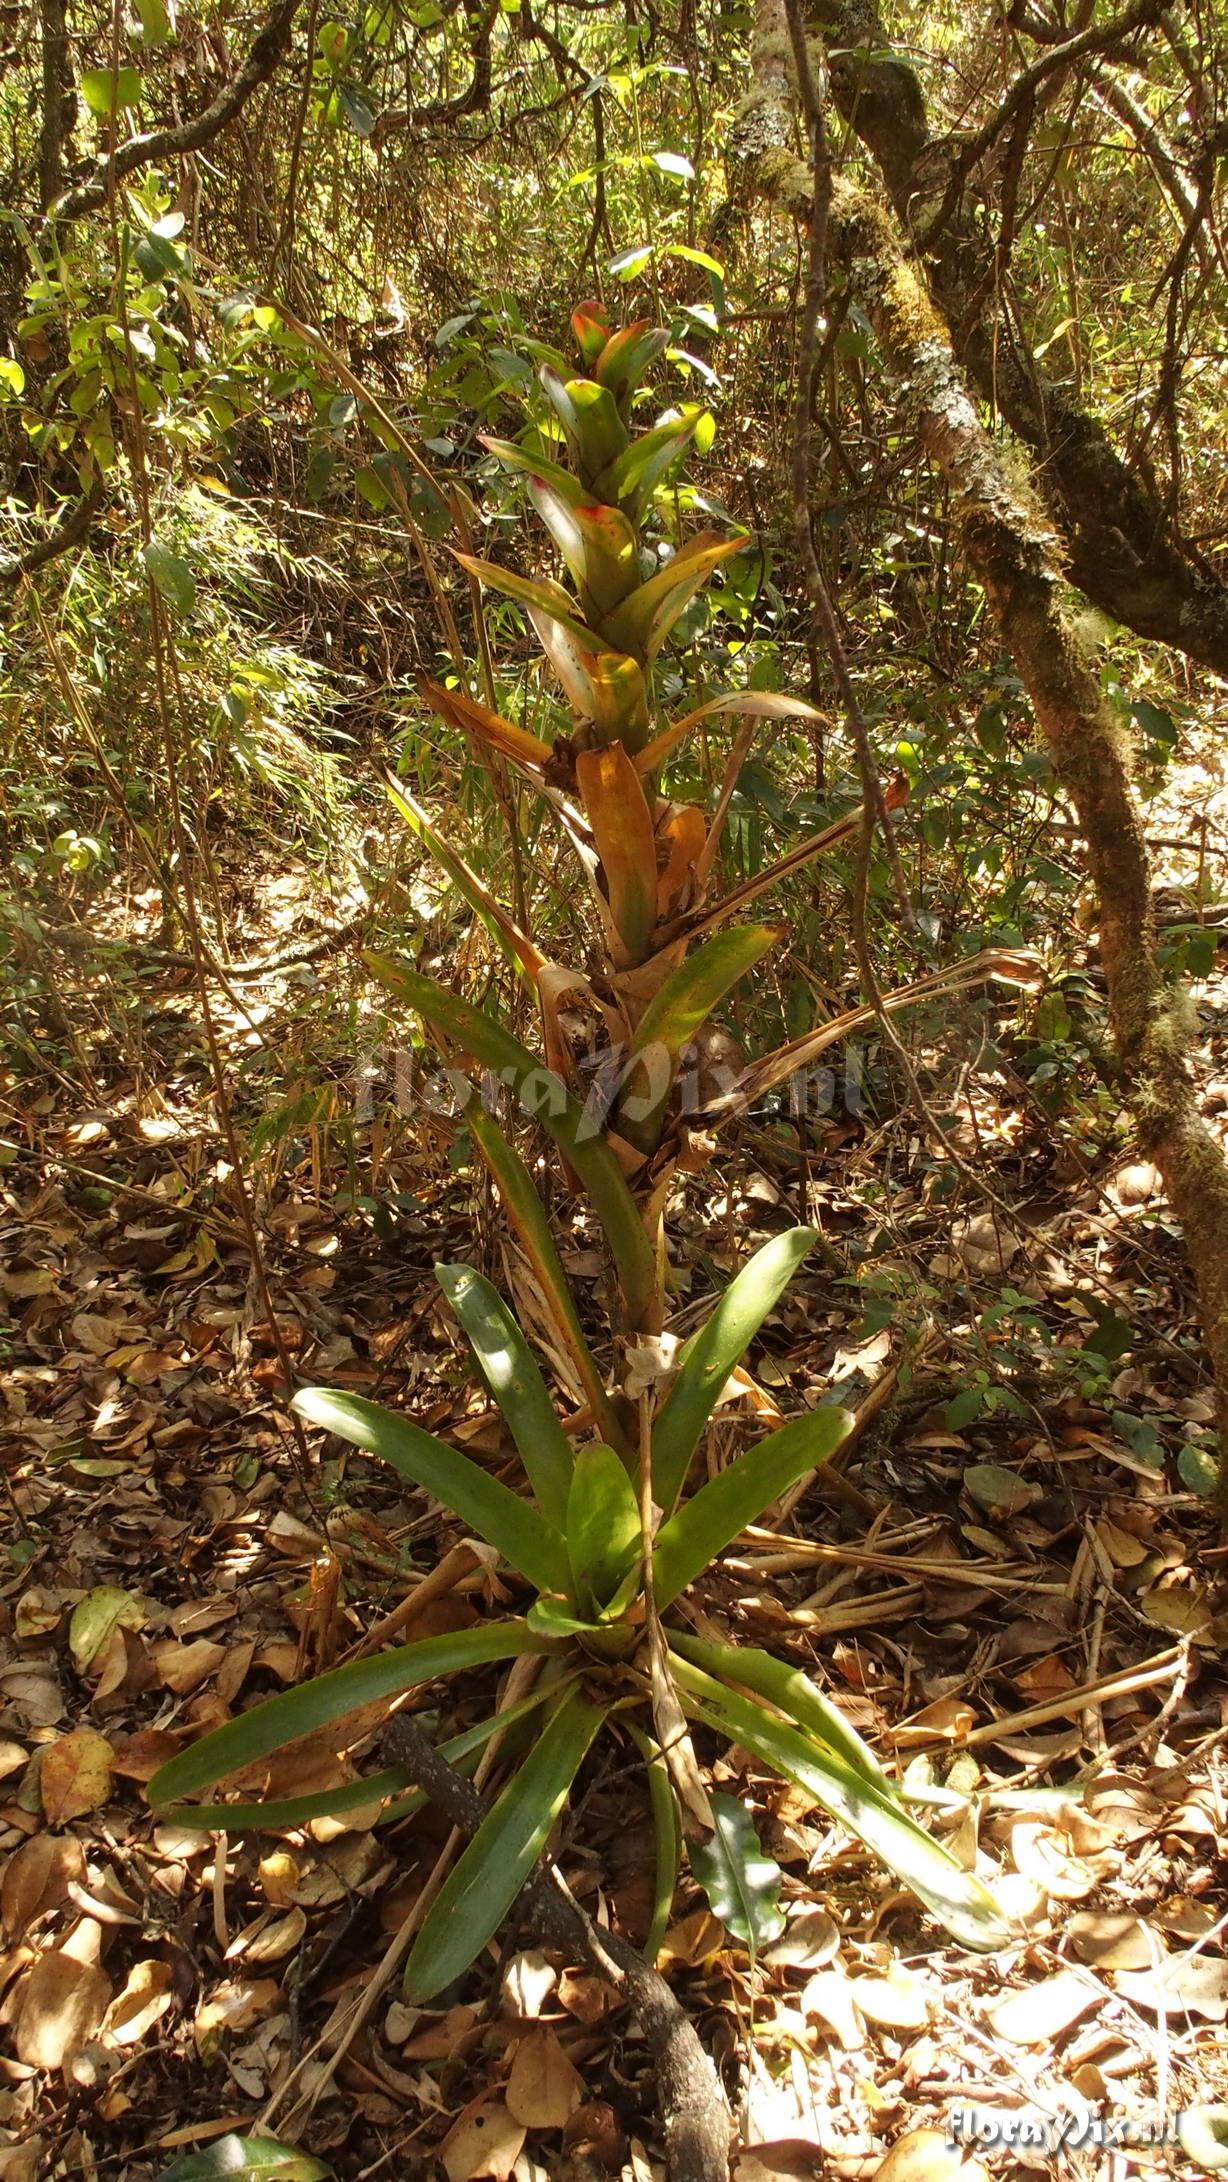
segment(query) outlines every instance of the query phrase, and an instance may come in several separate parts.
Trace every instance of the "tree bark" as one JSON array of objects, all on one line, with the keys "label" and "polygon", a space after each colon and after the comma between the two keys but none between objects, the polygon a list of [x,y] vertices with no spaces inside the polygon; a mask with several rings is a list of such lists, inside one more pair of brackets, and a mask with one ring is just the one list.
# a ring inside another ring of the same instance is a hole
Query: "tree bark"
[{"label": "tree bark", "polygon": [[[1104,612],[1148,640],[1162,641],[1221,674],[1228,674],[1228,586],[1192,563],[1175,536],[1167,507],[1120,457],[1103,425],[1007,340],[999,338],[979,299],[992,292],[993,239],[961,193],[924,255],[935,298],[955,334],[957,350],[977,390],[1000,414],[1036,457],[1038,481],[1064,538],[1070,579]],[[874,158],[896,213],[907,232],[922,227],[943,200],[959,145],[948,149],[933,140],[923,90],[914,69],[893,52],[874,0],[811,0],[811,24],[834,49],[830,84],[837,109]]]},{"label": "tree bark", "polygon": [[39,206],[44,212],[64,187],[64,148],[75,120],[75,96],[72,86],[67,27],[66,0],[41,0],[39,15],[41,40],[42,102],[39,137]]},{"label": "tree bark", "polygon": [[[922,269],[886,203],[841,181],[832,195],[831,238],[890,369],[901,380],[912,419],[948,486],[964,555],[981,584],[1030,697],[1061,785],[1077,814],[1099,907],[1100,940],[1116,1052],[1142,1152],[1159,1167],[1172,1208],[1182,1224],[1216,1387],[1221,1451],[1228,1444],[1228,1161],[1199,1112],[1188,1057],[1196,1020],[1186,995],[1165,981],[1158,960],[1148,857],[1133,782],[1130,744],[1103,694],[1095,662],[1063,604],[1059,544],[1045,513],[1016,486],[978,416]],[[756,139],[764,148],[761,161],[741,146],[742,178],[796,211],[810,178],[801,161],[783,150],[789,115],[780,102],[789,64],[775,32],[775,0],[757,41]]]}]

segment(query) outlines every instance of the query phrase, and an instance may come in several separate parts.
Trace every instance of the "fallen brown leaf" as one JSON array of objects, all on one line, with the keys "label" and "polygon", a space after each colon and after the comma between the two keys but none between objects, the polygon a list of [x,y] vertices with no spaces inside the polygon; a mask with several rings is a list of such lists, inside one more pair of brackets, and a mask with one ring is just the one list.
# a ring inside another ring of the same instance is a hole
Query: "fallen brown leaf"
[{"label": "fallen brown leaf", "polygon": [[61,1951],[51,1949],[32,1967],[25,1985],[15,2031],[17,2058],[27,2066],[44,2070],[58,2070],[89,2041],[101,2023],[111,1997],[112,1984],[105,1972],[95,1965],[81,1962]]},{"label": "fallen brown leaf", "polygon": [[67,1900],[70,1884],[84,1882],[86,1867],[83,1849],[74,1836],[57,1836],[43,1831],[22,1844],[8,1859],[0,1888],[0,1912],[6,1937],[17,1941],[31,1924]]},{"label": "fallen brown leaf", "polygon": [[79,1729],[49,1745],[44,1751],[39,1778],[43,1810],[50,1826],[61,1826],[107,1802],[113,1783],[112,1749],[108,1740],[93,1729]]},{"label": "fallen brown leaf", "polygon": [[1167,1945],[1158,1935],[1154,1944],[1140,1918],[1127,1914],[1093,1909],[1077,1913],[1066,1928],[1072,1950],[1080,1961],[1101,1969],[1134,1971],[1154,1967],[1157,1952],[1163,1954]]},{"label": "fallen brown leaf", "polygon": [[1134,2003],[1155,2011],[1198,2015],[1216,2023],[1228,2020],[1228,1961],[1203,1955],[1184,1954],[1171,1958],[1155,1970],[1142,1972],[1122,1971],[1115,1978],[1116,1990]]},{"label": "fallen brown leaf", "polygon": [[124,1987],[111,2003],[103,2023],[103,2035],[118,2045],[135,2044],[153,2027],[170,2006],[173,1986],[173,1974],[170,1965],[153,1957],[136,1963],[130,1971]]},{"label": "fallen brown leaf", "polygon": [[950,2146],[942,2132],[919,2127],[898,2139],[875,2170],[873,2182],[989,2182],[988,2172],[978,2159],[967,2157],[958,2147]]},{"label": "fallen brown leaf", "polygon": [[1049,2044],[1105,1998],[1101,1989],[1074,1971],[1064,1972],[1009,1993],[990,2008],[987,2018],[996,2034],[1012,2044],[1034,2046]]},{"label": "fallen brown leaf", "polygon": [[565,2053],[554,2031],[541,2025],[529,2031],[517,2045],[505,2093],[508,2112],[527,2129],[561,2130],[583,2099],[582,2080]]},{"label": "fallen brown leaf", "polygon": [[508,2182],[525,2140],[526,2128],[515,2121],[502,2101],[482,2097],[464,2110],[438,2148],[438,2154],[450,2182],[472,2182],[472,2178],[490,2176],[493,2182]]}]

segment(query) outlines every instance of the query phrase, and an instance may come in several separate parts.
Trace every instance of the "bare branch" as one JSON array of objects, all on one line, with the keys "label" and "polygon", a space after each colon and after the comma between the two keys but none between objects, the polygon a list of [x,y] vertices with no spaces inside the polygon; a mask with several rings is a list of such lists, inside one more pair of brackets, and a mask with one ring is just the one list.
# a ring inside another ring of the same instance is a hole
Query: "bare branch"
[{"label": "bare branch", "polygon": [[1136,30],[1156,24],[1163,11],[1163,0],[1132,0],[1132,4],[1110,23],[1087,28],[1078,35],[1046,50],[1026,69],[1019,73],[993,115],[962,144],[950,171],[941,205],[919,245],[923,252],[931,246],[958,204],[965,182],[1023,107],[1034,100],[1037,92],[1048,78],[1088,54],[1100,55],[1117,52]]},{"label": "bare branch", "polygon": [[207,108],[181,122],[135,136],[117,147],[113,159],[100,158],[91,177],[75,186],[50,210],[49,217],[60,223],[74,219],[105,201],[110,184],[151,163],[173,159],[203,148],[234,121],[257,89],[271,77],[285,51],[300,0],[277,0],[240,69]]},{"label": "bare branch", "polygon": [[75,504],[54,529],[43,538],[12,557],[0,561],[0,584],[12,584],[33,573],[66,551],[83,541],[103,499],[103,487],[97,480],[84,498]]}]

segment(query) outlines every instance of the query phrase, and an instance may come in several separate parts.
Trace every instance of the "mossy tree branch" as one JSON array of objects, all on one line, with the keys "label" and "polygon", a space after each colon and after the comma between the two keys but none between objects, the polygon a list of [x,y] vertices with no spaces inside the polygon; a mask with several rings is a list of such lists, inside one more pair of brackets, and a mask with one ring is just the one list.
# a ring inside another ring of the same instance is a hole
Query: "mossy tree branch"
[{"label": "mossy tree branch", "polygon": [[[838,180],[829,207],[830,244],[873,328],[888,367],[899,380],[915,427],[948,486],[964,556],[981,584],[1028,692],[1063,790],[1077,814],[1099,907],[1100,942],[1117,1057],[1143,1152],[1160,1169],[1173,1210],[1182,1223],[1216,1387],[1221,1448],[1228,1442],[1228,1162],[1198,1108],[1189,1062],[1193,1015],[1187,998],[1166,981],[1159,964],[1148,855],[1132,778],[1132,750],[1103,693],[1095,661],[1065,607],[1059,542],[1042,508],[1019,490],[979,417],[923,270],[883,200]],[[739,150],[740,179],[773,198],[788,121],[778,71],[765,79],[757,126],[768,155],[758,165]],[[796,178],[787,176],[779,202],[796,213]],[[777,108],[769,128],[761,110]]]},{"label": "mossy tree branch", "polygon": [[872,155],[904,231],[926,231],[925,260],[935,300],[957,335],[958,352],[973,384],[1037,458],[1039,483],[1064,538],[1070,579],[1102,610],[1146,639],[1163,642],[1221,673],[1228,673],[1228,588],[1186,553],[1163,501],[1119,455],[1103,425],[1039,368],[1030,354],[1000,337],[985,303],[993,293],[994,240],[960,186],[974,159],[984,157],[1032,77],[1052,88],[1058,73],[1131,47],[1158,9],[1141,0],[1113,22],[1049,50],[1030,72],[1021,75],[991,124],[959,146],[934,139],[921,84],[911,65],[894,53],[875,0],[810,0],[810,25],[832,46],[831,85],[836,109]]}]

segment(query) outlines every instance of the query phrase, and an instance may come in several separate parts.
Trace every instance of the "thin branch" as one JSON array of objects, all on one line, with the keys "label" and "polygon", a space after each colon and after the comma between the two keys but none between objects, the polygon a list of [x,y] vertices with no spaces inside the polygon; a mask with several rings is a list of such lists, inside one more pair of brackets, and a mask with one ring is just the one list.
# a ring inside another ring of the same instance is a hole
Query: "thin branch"
[{"label": "thin branch", "polygon": [[475,10],[466,11],[473,29],[473,70],[469,84],[457,96],[428,105],[387,110],[379,117],[372,135],[372,143],[378,147],[389,135],[418,127],[429,127],[463,118],[472,113],[489,111],[492,87],[490,52],[491,33],[498,11],[497,4],[479,16]]},{"label": "thin branch", "polygon": [[271,77],[288,46],[292,24],[301,0],[278,0],[252,45],[243,66],[206,109],[184,121],[130,138],[97,163],[93,175],[70,190],[47,215],[58,223],[67,222],[105,202],[109,188],[139,167],[176,158],[203,148],[235,120],[257,89]]},{"label": "thin branch", "polygon": [[1034,101],[1038,90],[1048,77],[1086,55],[1115,52],[1137,29],[1154,25],[1163,13],[1163,0],[1132,0],[1132,4],[1110,23],[1087,28],[1078,35],[1045,51],[1027,68],[1019,73],[994,113],[963,144],[953,164],[940,207],[920,243],[922,254],[931,247],[956,209],[966,180],[1028,101]]},{"label": "thin branch", "polygon": [[36,571],[84,540],[94,517],[102,504],[103,492],[101,481],[96,480],[82,500],[76,503],[51,532],[19,553],[0,562],[0,584],[14,583]]}]

